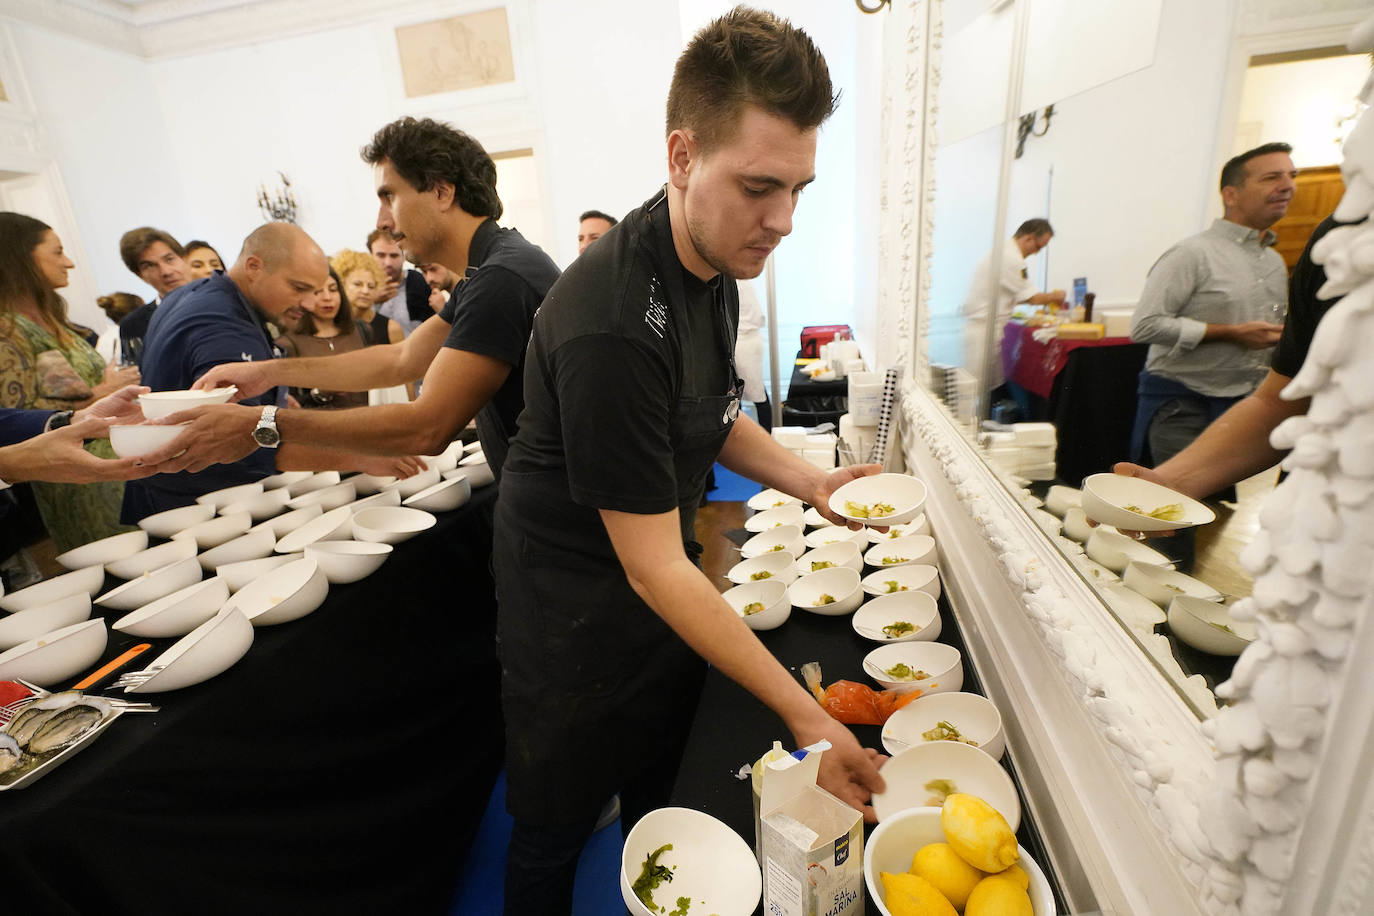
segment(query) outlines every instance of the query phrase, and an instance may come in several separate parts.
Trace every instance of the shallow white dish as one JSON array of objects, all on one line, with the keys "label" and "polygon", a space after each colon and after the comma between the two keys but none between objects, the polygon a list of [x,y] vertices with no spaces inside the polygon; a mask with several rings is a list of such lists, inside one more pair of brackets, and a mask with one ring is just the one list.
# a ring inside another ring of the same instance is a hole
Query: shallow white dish
[{"label": "shallow white dish", "polygon": [[204,570],[214,572],[220,565],[262,558],[271,554],[276,544],[276,538],[268,527],[256,531],[252,531],[202,553],[197,558]]},{"label": "shallow white dish", "polygon": [[375,572],[390,555],[393,549],[391,544],[343,540],[316,541],[305,548],[304,555],[318,564],[331,584],[342,584],[355,582]]},{"label": "shallow white dish", "polygon": [[931,529],[923,513],[911,522],[891,527],[885,532],[875,528],[866,528],[862,530],[866,536],[868,543],[877,544],[913,535],[929,535]]},{"label": "shallow white dish", "polygon": [[843,566],[862,572],[863,564],[858,545],[849,541],[839,541],[809,551],[798,558],[793,567],[800,576],[827,568]]},{"label": "shallow white dish", "polygon": [[[865,597],[859,585],[859,573],[849,567],[835,567],[808,574],[799,578],[788,587],[788,597],[794,607],[823,616],[841,616],[854,612]],[[832,602],[820,605],[819,600],[826,595],[834,598]]]},{"label": "shallow white dish", "polygon": [[370,496],[397,482],[398,478],[394,476],[380,476],[368,474],[357,474],[347,479],[354,484],[357,496]]},{"label": "shallow white dish", "polygon": [[[892,815],[877,826],[869,837],[864,848],[864,874],[870,897],[879,916],[892,916],[885,903],[885,892],[880,876],[881,872],[898,873],[908,871],[916,851],[929,844],[945,842],[939,807],[909,809]],[[1033,916],[1056,916],[1056,907],[1052,890],[1042,870],[1023,847],[1017,845],[1020,856],[1018,863],[1028,876]]]},{"label": "shallow white dish", "polygon": [[240,609],[226,607],[191,631],[153,660],[146,670],[161,668],[153,676],[139,684],[125,688],[125,693],[149,693],[175,690],[203,682],[229,668],[245,655],[253,640],[253,628]]},{"label": "shallow white dish", "polygon": [[[1083,480],[1081,505],[1087,517],[1103,524],[1130,531],[1164,531],[1207,524],[1215,519],[1215,512],[1202,503],[1166,487],[1146,480],[1107,472],[1089,476]],[[1160,507],[1177,504],[1181,507],[1182,517],[1178,520],[1166,520],[1153,517],[1146,513]],[[1146,512],[1137,512],[1125,507],[1133,505],[1142,508]]]},{"label": "shallow white dish", "polygon": [[434,526],[438,520],[431,514],[421,510],[402,507],[368,507],[352,516],[352,529],[354,538],[361,541],[377,542],[393,544],[405,541]]},{"label": "shallow white dish", "polygon": [[[462,476],[469,480],[470,485],[474,490],[489,485],[494,482],[494,474],[483,454],[479,452],[460,461],[457,468],[443,473],[443,477],[450,479],[457,476]],[[476,460],[478,456],[482,456],[480,460]]]},{"label": "shallow white dish", "polygon": [[274,548],[279,553],[292,553],[301,551],[308,545],[321,540],[346,540],[350,537],[352,514],[348,506],[342,506],[320,515],[281,537]]},{"label": "shallow white dish", "polygon": [[[751,846],[725,824],[705,813],[691,809],[670,807],[652,810],[637,823],[625,838],[620,869],[620,884],[624,904],[634,916],[663,916],[678,897],[691,897],[693,912],[723,916],[749,916],[759,904],[762,887],[761,872]],[[650,911],[631,889],[647,857],[666,843],[674,847],[660,856],[658,863],[673,868],[673,881],[660,886],[654,897],[656,903],[665,906],[661,912]]]},{"label": "shallow white dish", "polygon": [[978,742],[976,747],[994,759],[1000,759],[1005,749],[1005,738],[1000,713],[992,702],[974,693],[948,692],[921,696],[893,714],[882,727],[882,741],[889,754],[895,754],[909,746],[916,746],[929,742],[922,736],[943,721],[957,728],[962,736]]},{"label": "shallow white dish", "polygon": [[[916,589],[875,597],[861,606],[851,619],[851,626],[861,636],[880,643],[893,643],[917,641],[934,641],[942,631],[942,622],[935,599],[925,592]],[[911,623],[916,629],[912,632],[896,636],[886,636],[882,628],[898,622]]]},{"label": "shallow white dish", "polygon": [[740,548],[741,556],[747,560],[766,553],[784,551],[791,553],[795,559],[805,552],[806,545],[799,526],[785,525],[762,532],[748,539]]},{"label": "shallow white dish", "polygon": [[1099,587],[1099,593],[1111,612],[1129,629],[1147,632],[1153,632],[1154,627],[1166,619],[1165,611],[1149,599],[1119,583],[1103,585]]},{"label": "shallow white dish", "polygon": [[454,479],[446,480],[420,491],[404,500],[405,506],[431,512],[442,512],[455,510],[468,502],[471,496],[471,480],[463,475]]},{"label": "shallow white dish", "polygon": [[314,472],[307,477],[287,485],[292,498],[317,490],[336,485],[342,481],[339,471]]},{"label": "shallow white dish", "polygon": [[290,498],[289,490],[282,486],[227,503],[217,507],[218,514],[226,515],[242,512],[248,512],[253,523],[259,523],[280,514]]},{"label": "shallow white dish", "polygon": [[802,519],[804,525],[811,528],[820,528],[834,525],[834,523],[824,517],[815,506],[810,506],[805,509]]},{"label": "shallow white dish", "polygon": [[104,583],[105,571],[103,566],[94,565],[56,576],[14,592],[0,596],[0,609],[16,612],[47,604],[76,593],[85,592],[89,597],[97,594]]},{"label": "shallow white dish", "polygon": [[114,610],[131,611],[201,580],[202,572],[200,564],[193,556],[137,577],[96,598],[94,603]]},{"label": "shallow white dish", "polygon": [[343,482],[314,490],[294,497],[287,501],[286,506],[292,509],[298,509],[313,505],[318,505],[326,512],[347,504],[355,500],[357,496],[355,485],[350,481]]},{"label": "shallow white dish", "polygon": [[176,538],[144,550],[125,558],[106,564],[105,570],[111,575],[126,581],[135,579],[148,573],[196,555],[197,545],[193,538]]},{"label": "shallow white dish", "polygon": [[1003,815],[1014,833],[1019,827],[1021,812],[1018,794],[1009,775],[998,762],[975,747],[954,741],[935,741],[914,745],[891,757],[881,768],[887,790],[873,796],[872,802],[880,824],[907,808],[940,807],[944,799],[925,786],[932,781],[943,780],[953,783],[954,791],[979,797]]},{"label": "shallow white dish", "polygon": [[91,596],[82,590],[45,604],[34,606],[0,619],[0,650],[7,650],[48,633],[89,619],[91,612]]},{"label": "shallow white dish", "polygon": [[435,469],[441,473],[456,468],[462,455],[461,441],[455,450],[453,442],[439,454],[420,456],[428,469]]},{"label": "shallow white dish", "polygon": [[135,554],[145,549],[148,543],[148,532],[142,529],[138,529],[110,536],[67,551],[57,556],[56,561],[68,570],[76,570],[95,565],[104,565]]},{"label": "shallow white dish", "polygon": [[365,508],[373,506],[401,506],[401,497],[397,489],[387,489],[362,498],[346,505],[351,514],[355,514]]},{"label": "shallow white dish", "polygon": [[[774,629],[786,621],[791,614],[791,605],[787,595],[787,585],[779,580],[764,580],[735,586],[721,595],[751,629],[760,631]],[[753,603],[761,603],[764,608],[751,614],[744,614],[744,608]]]},{"label": "shallow white dish", "polygon": [[[1189,596],[1177,596],[1171,603],[1168,610],[1168,623],[1173,634],[1187,645],[1206,653],[1223,656],[1238,656],[1258,636],[1255,622],[1237,620],[1230,615],[1228,607],[1219,603]],[[1229,627],[1230,633],[1220,627]]]},{"label": "shallow white dish", "polygon": [[1174,598],[1182,594],[1210,601],[1222,601],[1221,594],[1202,581],[1172,569],[1133,561],[1126,567],[1123,577],[1123,584],[1166,610]]},{"label": "shallow white dish", "polygon": [[790,504],[801,505],[801,500],[775,489],[769,488],[763,490],[749,498],[746,502],[747,507],[756,511],[764,511],[768,509]]},{"label": "shallow white dish", "polygon": [[45,688],[72,677],[96,661],[104,651],[108,637],[105,621],[99,618],[74,623],[28,640],[0,654],[0,680],[23,679]]},{"label": "shallow white dish", "polygon": [[[865,656],[863,664],[864,673],[885,688],[905,692],[917,689],[924,695],[958,691],[964,682],[960,650],[946,644],[928,641],[910,641],[881,646],[871,651]],[[885,671],[900,663],[904,663],[913,669],[924,672],[929,676],[918,680],[896,680]]]},{"label": "shallow white dish", "polygon": [[476,452],[481,452],[483,449],[480,440],[475,439],[462,445],[462,451],[465,456]]},{"label": "shallow white dish", "polygon": [[193,504],[149,515],[138,522],[138,526],[154,537],[169,538],[195,525],[212,519],[215,514],[214,507],[197,504]]},{"label": "shallow white dish", "polygon": [[[737,586],[751,582],[774,579],[786,585],[794,581],[798,576],[794,567],[795,557],[789,551],[766,553],[753,558],[741,560],[727,572],[726,578]],[[765,572],[769,575],[754,579],[755,574]]]},{"label": "shallow white dish", "polygon": [[288,488],[292,485],[308,479],[314,476],[314,472],[308,471],[286,471],[264,478],[260,482],[266,491],[281,488]]},{"label": "shallow white dish", "polygon": [[[882,473],[859,478],[843,485],[833,492],[828,500],[831,511],[849,520],[863,524],[882,527],[902,524],[914,520],[923,507],[927,493],[926,485],[917,478],[906,474]],[[863,506],[883,503],[892,507],[894,511],[879,517],[854,515],[847,507],[848,501]]]},{"label": "shallow white dish", "polygon": [[1100,527],[1093,531],[1085,547],[1085,552],[1089,558],[1118,574],[1122,573],[1130,562],[1148,563],[1159,566],[1172,567],[1174,562],[1165,555],[1128,536],[1114,530],[1106,530]]},{"label": "shallow white dish", "polygon": [[227,403],[238,390],[235,385],[220,388],[205,390],[180,390],[149,392],[137,397],[143,415],[147,420],[159,419],[180,411],[208,405]]},{"label": "shallow white dish", "polygon": [[207,549],[215,547],[245,533],[253,523],[248,512],[239,512],[213,518],[185,529],[173,535],[173,539],[183,539],[188,538],[194,540],[199,549]]},{"label": "shallow white dish", "polygon": [[[907,537],[882,542],[869,548],[864,555],[864,561],[867,565],[880,569],[888,569],[908,565],[921,565],[932,566],[936,565],[938,554],[934,539],[928,535],[912,535]],[[894,559],[898,562],[887,562]]]},{"label": "shallow white dish", "polygon": [[231,594],[237,592],[269,571],[286,564],[304,558],[304,552],[277,554],[257,559],[219,565],[215,574],[226,583]]},{"label": "shallow white dish", "polygon": [[805,544],[812,548],[818,548],[837,543],[851,543],[861,547],[867,545],[868,541],[867,529],[852,530],[845,526],[832,525],[815,529],[807,533],[804,537]]},{"label": "shallow white dish", "polygon": [[416,473],[410,477],[401,479],[387,487],[387,489],[396,489],[403,500],[420,492],[436,484],[442,479],[439,470],[427,470]]},{"label": "shallow white dish", "polygon": [[289,511],[265,520],[250,528],[249,531],[262,530],[270,530],[277,539],[281,538],[322,515],[324,511],[319,504]]},{"label": "shallow white dish", "polygon": [[[909,564],[897,567],[880,569],[862,578],[861,583],[865,593],[875,596],[898,593],[909,590],[918,590],[930,595],[934,599],[938,599],[941,592],[940,580],[938,570],[935,566],[922,564]],[[889,582],[897,582],[895,591],[890,587]]]},{"label": "shallow white dish", "polygon": [[783,525],[802,525],[804,511],[800,504],[790,504],[760,511],[750,516],[745,520],[745,529],[752,533],[757,533]]},{"label": "shallow white dish", "polygon": [[122,458],[137,457],[161,448],[170,443],[184,431],[185,425],[141,425],[113,425],[109,427],[109,438],[112,449],[116,455]]},{"label": "shallow white dish", "polygon": [[1049,488],[1045,501],[1045,509],[1062,519],[1071,508],[1080,508],[1082,495],[1079,489],[1063,485],[1054,485]]},{"label": "shallow white dish", "polygon": [[265,490],[260,480],[207,492],[195,498],[195,502],[202,505],[211,505],[218,511],[219,507],[254,496],[261,495]]},{"label": "shallow white dish", "polygon": [[144,638],[182,637],[215,615],[230,596],[228,585],[221,577],[213,576],[151,602],[124,616],[111,625],[112,629]]},{"label": "shallow white dish", "polygon": [[272,625],[299,619],[318,608],[328,593],[328,579],[314,559],[304,558],[271,570],[233,595],[225,605],[224,609],[239,608],[254,627]]},{"label": "shallow white dish", "polygon": [[[1086,543],[1097,528],[1089,524],[1084,511],[1081,507],[1070,507],[1064,515],[1062,531],[1065,536],[1080,543]],[[1106,530],[1115,531],[1117,530],[1108,526]]]}]

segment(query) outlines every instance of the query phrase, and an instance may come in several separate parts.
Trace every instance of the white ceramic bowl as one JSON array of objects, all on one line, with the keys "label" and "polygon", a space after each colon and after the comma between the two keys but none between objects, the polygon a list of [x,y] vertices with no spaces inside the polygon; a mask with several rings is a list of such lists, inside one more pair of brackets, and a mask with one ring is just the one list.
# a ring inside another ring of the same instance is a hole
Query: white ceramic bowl
[{"label": "white ceramic bowl", "polygon": [[314,476],[314,472],[308,471],[286,471],[264,478],[260,482],[266,491],[281,488],[288,488],[292,485],[308,479]]},{"label": "white ceramic bowl", "polygon": [[276,544],[276,538],[268,527],[256,531],[252,531],[209,550],[199,555],[198,560],[205,570],[213,572],[221,565],[262,558],[271,554]]},{"label": "white ceramic bowl", "polygon": [[351,514],[355,514],[365,508],[376,506],[401,506],[401,500],[399,491],[393,488],[375,493],[369,496],[363,497],[346,505]]},{"label": "white ceramic bowl", "polygon": [[756,511],[761,511],[786,505],[802,505],[802,500],[772,488],[767,488],[749,498],[746,502],[747,507]]},{"label": "white ceramic bowl", "polygon": [[1147,563],[1159,566],[1173,567],[1173,561],[1163,554],[1134,539],[1114,530],[1105,530],[1100,527],[1094,530],[1085,547],[1085,551],[1088,557],[1118,574],[1122,573],[1131,562]]},{"label": "white ceramic bowl", "polygon": [[370,496],[397,482],[398,477],[392,476],[380,476],[368,474],[357,474],[347,479],[354,484],[356,493],[360,496]]},{"label": "white ceramic bowl", "polygon": [[863,564],[858,545],[850,541],[839,541],[809,551],[796,560],[794,567],[799,576],[833,567],[847,567],[858,572],[862,572]]},{"label": "white ceramic bowl", "polygon": [[456,468],[463,454],[461,441],[451,443],[440,454],[420,456],[428,469],[436,469],[442,473]]},{"label": "white ceramic bowl", "polygon": [[[1108,472],[1091,475],[1084,479],[1081,505],[1088,517],[1100,523],[1131,531],[1161,531],[1207,524],[1215,519],[1215,513],[1203,503],[1161,485],[1139,478],[1129,477]],[[1156,519],[1147,513],[1165,505],[1180,505],[1182,516],[1179,520]],[[1140,507],[1144,512],[1132,511],[1128,506]]]},{"label": "white ceramic bowl", "polygon": [[89,619],[91,612],[91,596],[83,591],[12,614],[0,621],[0,650],[7,650],[48,633]]},{"label": "white ceramic bowl", "polygon": [[252,482],[224,488],[202,494],[195,499],[196,503],[203,505],[211,505],[218,511],[219,507],[233,503],[254,496],[261,495],[265,489],[260,481]]},{"label": "white ceramic bowl", "polygon": [[319,504],[289,511],[265,520],[252,527],[249,531],[260,530],[270,530],[277,539],[281,538],[322,515],[324,511]]},{"label": "white ceramic bowl", "polygon": [[[867,525],[882,526],[898,525],[914,520],[923,507],[928,492],[924,483],[913,476],[893,473],[882,473],[856,479],[836,489],[828,499],[831,511],[849,520]],[[847,507],[849,502],[863,507],[881,503],[891,506],[893,511],[882,516],[867,516],[857,515]]]},{"label": "white ceramic bowl", "polygon": [[392,544],[364,542],[348,540],[316,541],[305,548],[304,555],[318,564],[331,584],[341,584],[355,582],[371,574],[389,557],[393,549]]},{"label": "white ceramic bowl", "polygon": [[[941,632],[942,624],[936,600],[927,593],[919,590],[908,590],[874,598],[861,606],[851,619],[851,626],[861,636],[880,643],[893,643],[919,641],[933,641]],[[907,622],[916,627],[915,631],[893,637],[884,634],[882,628],[898,622]]]},{"label": "white ceramic bowl", "polygon": [[292,553],[302,551],[306,546],[321,540],[346,540],[350,537],[352,514],[346,505],[323,513],[280,538],[274,549],[279,553]]},{"label": "white ceramic bowl", "polygon": [[[885,903],[885,893],[880,876],[881,872],[897,873],[909,871],[914,853],[926,845],[945,842],[939,807],[909,809],[890,816],[876,827],[864,845],[864,874],[870,897],[879,916],[892,916]],[[1017,845],[1020,856],[1018,863],[1028,876],[1033,916],[1057,916],[1052,889],[1044,874],[1025,849]]]},{"label": "white ceramic bowl", "polygon": [[804,540],[808,547],[817,548],[837,543],[852,543],[862,548],[868,545],[867,529],[852,530],[845,526],[838,526],[832,525],[818,528],[809,532],[804,536]]},{"label": "white ceramic bowl", "polygon": [[194,540],[199,549],[207,549],[215,547],[245,533],[252,524],[251,516],[245,511],[217,517],[189,527],[178,533],[173,535],[173,539],[183,539],[188,538]]},{"label": "white ceramic bowl", "polygon": [[867,565],[880,569],[887,569],[907,565],[920,565],[933,566],[937,564],[938,553],[934,539],[927,535],[912,535],[907,537],[882,542],[869,548],[864,555],[864,561]]},{"label": "white ceramic bowl", "polygon": [[[1082,507],[1070,507],[1064,515],[1062,531],[1065,536],[1081,543],[1086,543],[1096,529],[1094,526],[1090,525]],[[1116,531],[1115,528],[1107,527],[1107,530]]]},{"label": "white ceramic bowl", "polygon": [[[808,574],[799,578],[788,587],[788,597],[794,607],[823,616],[841,616],[854,612],[865,597],[859,585],[859,573],[849,567],[835,567]],[[835,600],[821,605],[821,598],[827,595]]]},{"label": "white ceramic bowl", "polygon": [[1109,609],[1127,629],[1147,632],[1153,632],[1155,626],[1166,619],[1165,611],[1149,599],[1119,583],[1101,585],[1098,591]]},{"label": "white ceramic bowl", "polygon": [[195,525],[212,519],[215,514],[214,507],[197,504],[193,504],[149,515],[138,522],[138,526],[154,537],[169,538]]},{"label": "white ceramic bowl", "polygon": [[332,471],[317,472],[287,485],[292,498],[317,490],[336,485],[342,481],[339,471]]},{"label": "white ceramic bowl", "polygon": [[0,597],[0,609],[11,612],[16,612],[48,604],[64,597],[83,592],[89,596],[97,594],[104,583],[105,571],[103,566],[93,565],[85,568],[53,577],[36,584]]},{"label": "white ceramic bowl", "polygon": [[420,492],[436,484],[442,479],[439,470],[426,470],[415,474],[410,477],[402,479],[391,485],[386,489],[396,489],[399,493],[403,500]]},{"label": "white ceramic bowl", "polygon": [[207,390],[182,390],[150,392],[139,396],[138,401],[144,417],[149,420],[159,419],[180,411],[213,404],[227,403],[237,391],[235,385]]},{"label": "white ceramic bowl", "polygon": [[45,688],[70,678],[96,661],[105,650],[108,634],[105,622],[101,617],[72,624],[28,640],[0,654],[0,680],[23,679]]},{"label": "white ceramic bowl", "polygon": [[434,526],[438,520],[431,514],[421,510],[402,507],[369,507],[352,516],[352,529],[355,540],[393,544],[405,541]]},{"label": "white ceramic bowl", "polygon": [[[897,567],[880,569],[862,578],[861,585],[867,594],[876,596],[897,593],[910,590],[918,590],[930,595],[934,599],[938,599],[941,592],[940,580],[938,570],[935,566],[922,564],[909,564]],[[889,583],[896,583],[895,590]]]},{"label": "white ceramic bowl", "polygon": [[1171,603],[1168,610],[1168,623],[1174,635],[1188,645],[1206,653],[1223,656],[1237,656],[1257,637],[1257,628],[1253,622],[1237,620],[1230,615],[1228,607],[1219,603],[1189,596],[1177,596]]},{"label": "white ceramic bowl", "polygon": [[1095,586],[1120,583],[1120,576],[1095,561],[1090,559],[1083,553],[1079,553],[1069,556],[1070,560],[1079,570],[1087,580]]},{"label": "white ceramic bowl", "polygon": [[355,486],[351,481],[344,481],[338,484],[313,490],[307,493],[294,497],[287,501],[286,506],[292,509],[298,509],[313,505],[318,505],[326,512],[354,501],[357,497]]},{"label": "white ceramic bowl", "polygon": [[815,506],[808,506],[802,516],[802,523],[809,528],[819,528],[831,526],[835,524],[824,517]]},{"label": "white ceramic bowl", "polygon": [[237,592],[271,570],[304,557],[303,551],[294,553],[278,554],[262,558],[233,563],[221,564],[216,571],[216,575],[226,583],[231,594]]},{"label": "white ceramic bowl", "polygon": [[283,486],[218,506],[217,510],[219,514],[226,515],[244,512],[248,512],[253,523],[259,523],[281,513],[290,497],[289,490]]},{"label": "white ceramic bowl", "polygon": [[788,551],[795,558],[804,553],[806,546],[799,526],[785,525],[756,534],[748,539],[740,548],[741,556],[747,560],[769,552]]},{"label": "white ceramic bowl", "polygon": [[471,483],[467,477],[458,477],[454,479],[446,480],[427,488],[404,500],[405,506],[431,512],[442,512],[455,510],[465,504],[471,498]]},{"label": "white ceramic bowl", "polygon": [[126,615],[111,625],[113,629],[132,635],[147,638],[163,638],[183,636],[214,616],[230,596],[228,585],[221,577],[213,576],[149,603]]},{"label": "white ceramic bowl", "polygon": [[1021,810],[1015,786],[1005,769],[988,755],[969,745],[951,741],[936,741],[915,745],[891,757],[881,769],[887,790],[873,796],[872,802],[880,824],[905,809],[942,806],[944,798],[925,787],[936,779],[953,783],[953,791],[979,797],[1003,815],[1014,833],[1019,827]]},{"label": "white ceramic bowl", "polygon": [[194,557],[176,562],[135,578],[96,598],[95,603],[104,607],[121,611],[131,611],[201,580],[202,572],[200,565]]},{"label": "white ceramic bowl", "polygon": [[783,525],[802,525],[804,510],[800,504],[789,504],[762,511],[748,517],[745,522],[745,529],[752,533],[757,533]]},{"label": "white ceramic bowl", "polygon": [[[760,631],[774,629],[786,621],[791,614],[791,606],[787,594],[787,585],[778,580],[764,580],[735,586],[723,593],[723,597],[751,629]],[[764,608],[746,616],[743,609],[752,603],[761,603]]]},{"label": "white ceramic bowl", "polygon": [[158,449],[170,443],[182,433],[185,425],[142,425],[113,425],[109,427],[109,438],[112,448],[116,455],[122,458],[138,457]]},{"label": "white ceramic bowl", "polygon": [[[770,579],[779,581],[786,585],[796,580],[798,575],[794,566],[795,556],[786,551],[766,553],[750,559],[743,560],[731,568],[726,575],[727,579],[737,585]],[[767,572],[769,575],[754,579],[755,574]]]},{"label": "white ceramic bowl", "polygon": [[462,445],[462,451],[465,456],[476,452],[481,452],[483,450],[480,440],[475,439]]},{"label": "white ceramic bowl", "polygon": [[965,737],[977,742],[976,747],[994,759],[1000,759],[1005,749],[1005,737],[1000,714],[993,703],[980,695],[969,693],[951,692],[923,695],[897,711],[884,724],[881,735],[885,750],[894,755],[907,747],[928,743],[923,734],[932,730],[942,721],[954,726]]},{"label": "white ceramic bowl", "polygon": [[271,570],[233,595],[225,605],[225,609],[238,608],[255,627],[278,624],[298,619],[314,611],[324,600],[328,591],[328,581],[324,572],[313,559],[305,558]]},{"label": "white ceramic bowl", "polygon": [[[458,476],[466,477],[474,490],[494,483],[494,474],[485,458],[481,460],[468,460],[477,457],[474,455],[460,462],[458,467],[441,475],[448,480]],[[480,451],[477,455],[481,455]]]},{"label": "white ceramic bowl", "polygon": [[1063,520],[1070,508],[1081,508],[1082,492],[1076,488],[1060,485],[1050,486],[1045,501],[1045,509]]},{"label": "white ceramic bowl", "polygon": [[[917,689],[924,695],[958,691],[964,682],[960,650],[946,644],[930,641],[910,641],[881,646],[868,653],[863,662],[864,673],[885,688],[906,692]],[[900,663],[904,663],[913,669],[927,673],[928,677],[917,680],[896,680],[885,671]]]},{"label": "white ceramic bowl", "polygon": [[146,549],[148,542],[148,532],[141,529],[118,534],[98,540],[62,553],[56,557],[57,562],[69,570],[76,570],[93,565],[104,565],[132,555]]},{"label": "white ceramic bowl", "polygon": [[[669,807],[654,810],[645,815],[626,836],[622,849],[620,884],[625,905],[633,916],[663,916],[679,897],[691,897],[693,912],[723,916],[749,916],[759,904],[762,887],[761,872],[751,846],[725,824],[711,816],[692,809]],[[661,884],[653,899],[664,908],[660,913],[648,909],[631,889],[649,855],[667,843],[674,847],[660,856],[657,863],[673,868],[673,881]]]},{"label": "white ceramic bowl", "polygon": [[197,551],[196,541],[192,538],[175,538],[122,559],[106,564],[105,570],[111,575],[126,581],[135,579],[145,574],[175,563],[195,556]]},{"label": "white ceramic bowl", "polygon": [[890,527],[887,531],[881,531],[877,528],[867,528],[863,529],[869,543],[877,544],[913,535],[930,535],[930,527],[923,512],[917,519],[905,524]]},{"label": "white ceramic bowl", "polygon": [[253,628],[240,609],[226,607],[188,633],[150,663],[149,668],[161,666],[159,671],[140,684],[125,688],[125,693],[152,693],[179,689],[208,680],[230,667],[245,655],[253,640]]},{"label": "white ceramic bowl", "polygon": [[1222,595],[1206,583],[1178,571],[1150,564],[1132,562],[1126,567],[1123,577],[1124,585],[1166,609],[1174,598],[1182,594],[1210,601],[1222,601]]}]

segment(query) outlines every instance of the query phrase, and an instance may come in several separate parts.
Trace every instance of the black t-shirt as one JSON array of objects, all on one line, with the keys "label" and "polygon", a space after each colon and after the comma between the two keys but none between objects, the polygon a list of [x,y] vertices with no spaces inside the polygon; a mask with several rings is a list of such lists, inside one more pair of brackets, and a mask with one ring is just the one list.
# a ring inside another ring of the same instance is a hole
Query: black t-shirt
[{"label": "black t-shirt", "polygon": [[523,384],[525,356],[535,314],[559,274],[557,266],[541,249],[527,241],[516,230],[503,228],[490,218],[478,227],[469,247],[467,276],[457,286],[440,316],[452,326],[443,346],[492,357],[510,365],[512,370],[491,400],[479,410],[477,421],[483,448],[493,470],[499,474],[524,403]]},{"label": "black t-shirt", "polygon": [[1271,368],[1277,373],[1290,378],[1296,376],[1306,358],[1318,325],[1325,313],[1339,301],[1339,297],[1332,299],[1318,299],[1318,291],[1327,279],[1322,266],[1312,261],[1312,247],[1333,228],[1347,224],[1337,223],[1333,216],[1328,216],[1313,231],[1294,269],[1290,279],[1288,312],[1282,334],[1271,359]]}]

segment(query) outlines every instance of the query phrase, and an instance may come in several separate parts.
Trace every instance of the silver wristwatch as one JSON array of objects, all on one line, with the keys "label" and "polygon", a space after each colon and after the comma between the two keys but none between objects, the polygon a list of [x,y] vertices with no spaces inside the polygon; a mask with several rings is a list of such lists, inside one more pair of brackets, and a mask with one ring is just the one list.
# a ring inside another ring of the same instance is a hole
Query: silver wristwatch
[{"label": "silver wristwatch", "polygon": [[277,448],[282,440],[275,422],[275,416],[278,409],[275,405],[264,406],[259,422],[251,434],[259,446],[269,448]]}]

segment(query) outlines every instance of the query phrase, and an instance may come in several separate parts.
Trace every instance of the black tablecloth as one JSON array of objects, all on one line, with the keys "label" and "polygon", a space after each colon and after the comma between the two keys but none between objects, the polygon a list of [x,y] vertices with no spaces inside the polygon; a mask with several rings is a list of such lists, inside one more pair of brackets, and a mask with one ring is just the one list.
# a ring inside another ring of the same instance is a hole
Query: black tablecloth
[{"label": "black tablecloth", "polygon": [[[399,546],[376,573],[356,584],[334,585],[321,608],[302,620],[257,630],[249,653],[231,669],[202,685],[151,697],[163,711],[122,717],[84,751],[29,787],[0,794],[0,876],[6,913],[272,913],[447,912],[459,872],[501,765],[502,737],[494,637],[495,602],[489,562],[495,487],[487,487],[428,531]],[[107,659],[139,641],[112,631]],[[168,640],[141,655],[134,668],[148,664]]]},{"label": "black tablecloth", "polygon": [[1075,349],[1069,354],[1064,368],[1055,379],[1048,407],[1049,417],[1057,431],[1056,467],[1058,477],[1073,487],[1080,486],[1083,478],[1092,474],[1109,471],[1115,462],[1129,460],[1130,435],[1135,416],[1137,380],[1148,351],[1146,343],[1119,346]]},{"label": "black tablecloth", "polygon": [[807,366],[797,365],[794,360],[792,375],[787,390],[786,398],[782,405],[783,425],[808,427],[830,422],[838,424],[839,416],[847,411],[848,380],[844,379],[828,381],[814,381],[806,372]]}]

